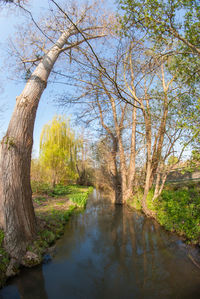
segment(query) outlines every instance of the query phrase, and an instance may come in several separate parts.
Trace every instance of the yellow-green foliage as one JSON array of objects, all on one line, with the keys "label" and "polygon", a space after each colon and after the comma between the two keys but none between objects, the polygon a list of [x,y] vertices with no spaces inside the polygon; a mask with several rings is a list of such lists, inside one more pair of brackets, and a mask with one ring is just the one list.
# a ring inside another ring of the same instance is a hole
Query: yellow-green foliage
[{"label": "yellow-green foliage", "polygon": [[52,121],[44,126],[41,134],[40,141],[40,161],[41,165],[45,167],[49,174],[49,181],[58,183],[64,181],[68,179],[73,180],[77,178],[76,163],[78,158],[78,154],[82,146],[82,140],[76,137],[75,132],[71,129],[70,124],[70,120],[62,116],[55,116]]}]

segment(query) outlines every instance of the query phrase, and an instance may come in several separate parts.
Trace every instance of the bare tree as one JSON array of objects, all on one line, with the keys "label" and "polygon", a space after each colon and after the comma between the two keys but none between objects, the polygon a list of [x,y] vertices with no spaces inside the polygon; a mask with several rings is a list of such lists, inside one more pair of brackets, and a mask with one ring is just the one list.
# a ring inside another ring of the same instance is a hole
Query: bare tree
[{"label": "bare tree", "polygon": [[[167,58],[157,58],[140,42],[129,42],[120,55],[116,55],[114,60],[102,59],[100,63],[105,65],[106,72],[104,74],[96,68],[91,57],[84,53],[90,68],[84,68],[84,74],[85,78],[81,80],[86,86],[86,92],[82,95],[89,97],[92,102],[92,108],[99,116],[101,125],[113,141],[112,144],[117,140],[117,152],[113,158],[118,160],[121,189],[121,199],[117,198],[116,202],[123,203],[131,196],[134,191],[135,177],[135,166],[137,158],[137,149],[144,147],[145,151],[145,155],[142,160],[145,165],[145,174],[144,191],[142,203],[143,210],[147,216],[155,216],[147,207],[147,195],[156,179],[156,185],[154,198],[160,195],[164,185],[167,175],[164,165],[175,146],[182,136],[182,131],[178,127],[178,123],[177,112],[180,107],[182,100],[180,91],[175,81],[175,75],[172,76],[166,69]],[[129,139],[124,140],[126,124],[127,115],[130,121],[129,128]],[[140,140],[137,135],[142,135],[145,139],[144,145],[140,144]],[[98,97],[95,98],[95,91],[98,90]],[[110,147],[111,153],[114,147]],[[140,169],[144,166],[140,163]],[[129,152],[125,149],[129,147]]]},{"label": "bare tree", "polygon": [[[178,126],[177,110],[180,109],[182,99],[179,92],[178,87],[175,82],[175,75],[172,76],[165,68],[167,61],[161,58],[159,60],[146,50],[141,50],[139,60],[134,59],[135,55],[133,53],[134,49],[131,45],[129,52],[129,63],[127,63],[127,70],[126,75],[128,79],[125,78],[127,87],[140,109],[144,122],[140,129],[144,132],[145,140],[145,152],[146,156],[145,161],[145,175],[144,192],[142,202],[142,206],[143,210],[147,216],[154,216],[154,212],[150,211],[147,205],[147,196],[155,181],[155,188],[154,199],[160,195],[163,189],[169,168],[164,167],[169,155],[173,153],[176,144],[182,136],[182,131]],[[180,156],[181,159],[183,148],[182,150]]]}]

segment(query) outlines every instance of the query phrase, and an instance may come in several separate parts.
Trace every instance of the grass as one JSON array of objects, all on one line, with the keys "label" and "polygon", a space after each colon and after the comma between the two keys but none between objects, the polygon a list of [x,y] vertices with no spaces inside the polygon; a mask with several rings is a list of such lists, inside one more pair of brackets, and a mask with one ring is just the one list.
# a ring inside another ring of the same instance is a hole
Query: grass
[{"label": "grass", "polygon": [[68,186],[62,185],[56,185],[55,188],[51,188],[48,184],[44,183],[44,184],[36,182],[33,182],[32,185],[33,192],[37,194],[37,195],[34,199],[35,202],[42,205],[42,202],[46,200],[46,196],[54,198],[59,198],[65,196],[79,207],[85,207],[87,199],[89,194],[92,190],[92,187],[87,187],[76,185],[66,185]]},{"label": "grass", "polygon": [[74,203],[78,205],[80,207],[85,207],[86,205],[87,199],[89,194],[92,192],[93,188],[91,187],[90,186],[86,192],[85,190],[85,193],[79,191],[81,190],[77,190],[77,193],[72,193],[68,195],[70,200]]}]

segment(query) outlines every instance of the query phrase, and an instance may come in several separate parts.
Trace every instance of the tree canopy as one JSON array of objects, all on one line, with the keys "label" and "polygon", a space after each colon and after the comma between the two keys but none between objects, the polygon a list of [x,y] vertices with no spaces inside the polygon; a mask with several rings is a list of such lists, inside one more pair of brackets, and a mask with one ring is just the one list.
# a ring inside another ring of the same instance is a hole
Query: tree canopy
[{"label": "tree canopy", "polygon": [[[195,80],[199,81],[200,51],[200,6],[199,1],[193,0],[173,0],[175,1],[168,0],[162,1],[164,0],[120,0],[119,4],[124,13],[121,22],[125,32],[132,31],[132,32],[136,29],[145,34],[145,38],[155,43],[161,53],[167,55],[172,55],[176,58],[173,62],[173,67],[179,67],[179,75],[183,77],[185,81],[194,83]],[[169,48],[166,54],[166,44]]]}]

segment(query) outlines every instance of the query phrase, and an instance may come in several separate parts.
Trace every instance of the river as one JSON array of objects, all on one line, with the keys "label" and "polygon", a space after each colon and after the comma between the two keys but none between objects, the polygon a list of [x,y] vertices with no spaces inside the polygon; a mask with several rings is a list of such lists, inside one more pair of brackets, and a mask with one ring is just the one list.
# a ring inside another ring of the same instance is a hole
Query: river
[{"label": "river", "polygon": [[176,236],[167,232],[154,221],[137,212],[133,212],[129,208],[113,205],[94,191],[89,200],[84,213],[72,216],[66,226],[64,236],[56,244],[56,253],[52,260],[45,264],[31,269],[22,269],[20,275],[10,280],[7,285],[0,292],[0,299],[64,299],[68,298],[95,299],[157,298],[161,299],[170,298],[189,298],[193,299],[200,298],[200,271],[191,261],[188,257],[188,247]]}]

